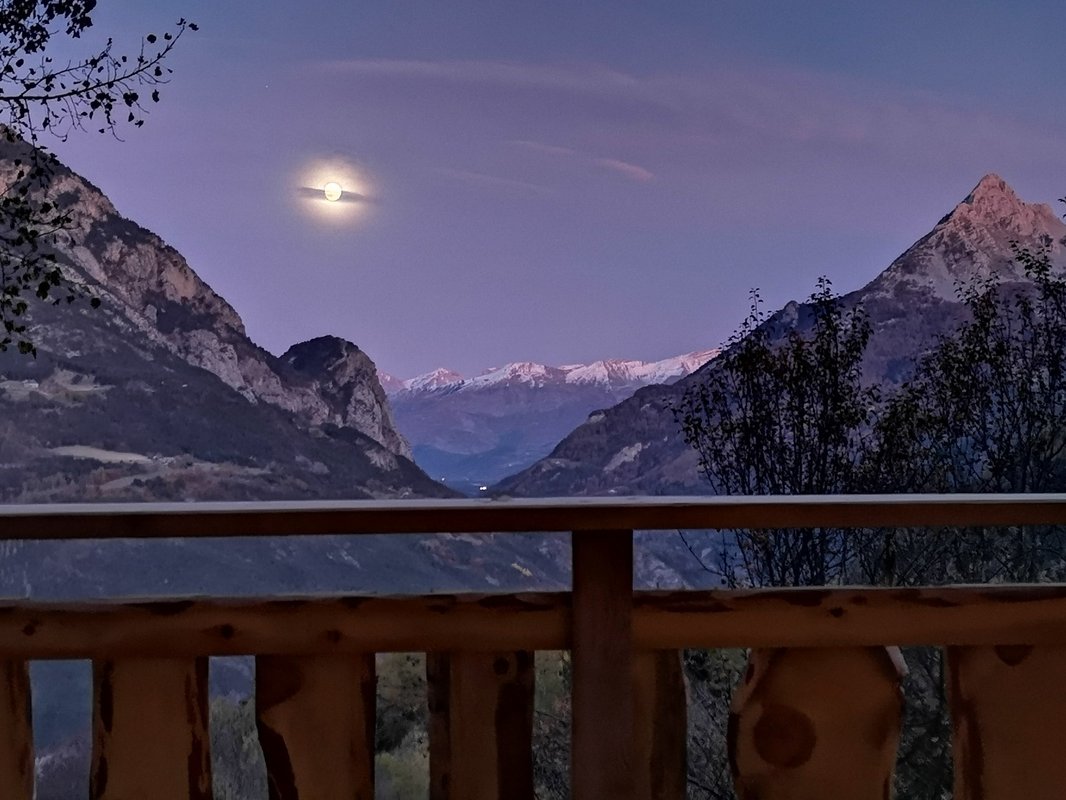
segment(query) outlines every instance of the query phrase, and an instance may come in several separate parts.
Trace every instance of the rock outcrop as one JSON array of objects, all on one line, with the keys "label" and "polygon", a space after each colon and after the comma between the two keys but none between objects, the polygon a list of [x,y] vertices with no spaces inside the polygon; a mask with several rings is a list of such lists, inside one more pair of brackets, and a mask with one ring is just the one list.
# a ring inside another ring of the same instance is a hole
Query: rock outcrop
[{"label": "rock outcrop", "polygon": [[397,430],[385,391],[378,379],[378,371],[373,361],[355,345],[338,337],[324,336],[292,346],[282,357],[282,361],[299,375],[309,378],[314,397],[322,402],[323,410],[315,408],[311,416],[317,424],[328,423],[361,431],[391,451],[408,458],[412,457],[409,444]]}]

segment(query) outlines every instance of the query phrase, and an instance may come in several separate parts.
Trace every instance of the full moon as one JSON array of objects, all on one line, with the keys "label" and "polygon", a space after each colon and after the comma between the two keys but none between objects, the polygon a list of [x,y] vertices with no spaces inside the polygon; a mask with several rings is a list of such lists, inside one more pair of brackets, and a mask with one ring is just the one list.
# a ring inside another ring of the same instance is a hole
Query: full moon
[{"label": "full moon", "polygon": [[328,201],[334,202],[340,199],[343,193],[342,187],[336,182],[331,181],[325,184],[323,188],[324,197]]}]

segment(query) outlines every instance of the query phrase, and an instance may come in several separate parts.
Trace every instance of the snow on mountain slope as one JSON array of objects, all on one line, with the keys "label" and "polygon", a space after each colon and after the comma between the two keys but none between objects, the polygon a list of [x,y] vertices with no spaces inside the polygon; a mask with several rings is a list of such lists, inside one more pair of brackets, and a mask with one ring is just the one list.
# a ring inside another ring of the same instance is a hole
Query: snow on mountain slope
[{"label": "snow on mountain slope", "polygon": [[566,373],[565,379],[567,383],[591,383],[641,386],[650,384],[667,383],[688,375],[712,359],[720,352],[717,348],[683,355],[654,362],[611,360],[602,360],[586,365],[569,366],[560,368]]},{"label": "snow on mountain slope", "polygon": [[554,384],[597,385],[613,389],[634,389],[650,384],[671,382],[689,374],[718,355],[719,349],[708,349],[652,362],[633,360],[600,360],[587,364],[572,364],[556,367],[533,362],[514,362],[489,369],[473,378],[465,378],[457,372],[444,368],[439,368],[428,373],[404,380],[379,371],[379,378],[387,394],[391,396],[406,392],[434,392],[446,389],[468,392],[506,385],[522,385],[532,388],[542,388]]},{"label": "snow on mountain slope", "polygon": [[435,391],[464,383],[464,377],[453,371],[443,368],[439,368],[430,372],[402,382],[402,390],[415,391]]}]

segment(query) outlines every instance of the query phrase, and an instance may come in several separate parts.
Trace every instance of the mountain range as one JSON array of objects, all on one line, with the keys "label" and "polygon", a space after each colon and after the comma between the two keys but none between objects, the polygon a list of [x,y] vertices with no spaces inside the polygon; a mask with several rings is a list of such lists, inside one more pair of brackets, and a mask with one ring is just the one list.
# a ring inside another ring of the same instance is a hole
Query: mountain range
[{"label": "mountain range", "polygon": [[513,362],[468,379],[444,367],[404,381],[380,372],[381,383],[389,397],[397,426],[411,443],[416,462],[431,475],[466,493],[476,494],[484,486],[522,469],[549,453],[562,437],[598,410],[614,405],[645,385],[676,382],[716,356],[718,350],[706,350],[652,362],[625,360],[606,360],[556,367],[530,362]]},{"label": "mountain range", "polygon": [[[1066,226],[1048,205],[1024,203],[1002,178],[990,173],[951,211],[867,285],[842,297],[845,307],[862,306],[870,318],[873,332],[863,362],[864,380],[890,386],[904,380],[920,355],[961,320],[962,308],[956,292],[958,287],[990,276],[1008,283],[1027,281],[1022,269],[1015,261],[1012,243],[1034,250],[1047,246],[1056,269],[1066,267]],[[715,380],[716,365],[714,361],[672,385],[647,386],[620,403],[593,416],[573,430],[544,459],[493,486],[492,493],[522,496],[563,496],[617,494],[683,494],[709,491],[698,474],[696,453],[684,443],[672,411],[686,390],[697,382]],[[813,319],[811,305],[792,301],[765,321],[774,335],[808,327]]]},{"label": "mountain range", "polygon": [[[715,350],[655,362],[608,361],[558,367],[519,362],[467,379],[442,369],[404,382],[379,375],[371,359],[351,342],[327,336],[296,344],[278,357],[251,341],[236,310],[206,284],[174,248],[119,213],[98,188],[61,165],[52,182],[53,197],[74,219],[73,231],[55,245],[64,271],[102,299],[101,307],[34,305],[29,333],[38,348],[37,359],[0,352],[0,502],[406,497],[454,496],[433,469],[469,467],[470,478],[520,469],[494,486],[495,493],[521,495],[654,494],[706,491],[670,409],[695,381],[715,380]],[[65,598],[143,595],[523,590],[565,586],[569,576],[566,537],[441,535],[432,537],[321,537],[313,539],[26,542],[0,542],[0,594],[10,597]],[[904,378],[917,357],[961,316],[954,285],[988,275],[1022,281],[1009,243],[1035,248],[1048,241],[1056,264],[1064,264],[1066,228],[1048,206],[1023,203],[1000,178],[989,175],[950,213],[868,285],[844,297],[847,304],[863,303],[875,328],[864,366],[866,380],[892,384]],[[707,555],[715,543],[638,535],[637,582],[665,588],[714,582],[688,550]],[[34,695],[37,729],[54,745],[84,722],[85,704],[70,703],[71,691],[87,692],[87,673],[36,665]],[[789,303],[766,322],[781,332],[809,325],[812,311],[804,303]],[[0,142],[0,179],[11,174],[15,159],[28,156],[23,145]]]}]

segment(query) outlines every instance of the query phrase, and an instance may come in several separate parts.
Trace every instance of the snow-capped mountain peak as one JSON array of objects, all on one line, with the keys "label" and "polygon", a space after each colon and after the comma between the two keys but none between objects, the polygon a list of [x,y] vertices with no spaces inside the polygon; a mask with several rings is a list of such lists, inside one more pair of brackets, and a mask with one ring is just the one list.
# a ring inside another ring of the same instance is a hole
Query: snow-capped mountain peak
[{"label": "snow-capped mountain peak", "polygon": [[566,383],[591,383],[615,386],[640,386],[654,384],[669,383],[691,373],[712,359],[720,352],[717,348],[682,355],[653,362],[622,360],[600,360],[587,365],[575,365],[562,368],[566,373]]},{"label": "snow-capped mountain peak", "polygon": [[487,370],[469,381],[468,386],[470,390],[505,384],[522,384],[536,388],[552,382],[559,381],[564,376],[558,368],[527,361],[509,363],[501,367]]},{"label": "snow-capped mountain peak", "polygon": [[428,373],[406,380],[402,381],[402,390],[415,391],[436,391],[457,386],[464,383],[463,375],[445,368],[438,368]]},{"label": "snow-capped mountain peak", "polygon": [[646,385],[672,382],[698,369],[717,355],[718,348],[689,353],[653,362],[616,359],[600,360],[587,364],[570,364],[558,367],[527,361],[514,362],[490,369],[468,380],[454,371],[442,368],[404,381],[383,372],[379,375],[384,389],[390,396],[405,393],[437,392],[443,390],[468,392],[513,385],[536,389],[554,385],[594,385],[612,390],[635,389]]},{"label": "snow-capped mountain peak", "polygon": [[379,382],[386,393],[388,395],[401,391],[405,388],[405,381],[381,370],[378,370],[377,374]]}]

